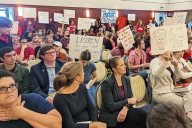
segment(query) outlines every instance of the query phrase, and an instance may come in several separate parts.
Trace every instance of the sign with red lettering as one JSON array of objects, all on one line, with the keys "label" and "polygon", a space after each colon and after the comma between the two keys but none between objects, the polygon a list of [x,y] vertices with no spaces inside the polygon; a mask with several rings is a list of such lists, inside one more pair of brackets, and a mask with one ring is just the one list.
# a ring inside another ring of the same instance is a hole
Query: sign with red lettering
[{"label": "sign with red lettering", "polygon": [[75,10],[65,10],[64,8],[64,17],[73,18],[75,18]]},{"label": "sign with red lettering", "polygon": [[123,29],[119,30],[118,34],[120,39],[120,41],[122,44],[125,50],[128,50],[132,48],[133,46],[134,40],[133,36],[132,31],[131,31],[129,26],[124,27]]},{"label": "sign with red lettering", "polygon": [[127,21],[126,17],[120,17],[119,19],[118,30],[119,30],[125,27],[126,25],[126,19]]}]

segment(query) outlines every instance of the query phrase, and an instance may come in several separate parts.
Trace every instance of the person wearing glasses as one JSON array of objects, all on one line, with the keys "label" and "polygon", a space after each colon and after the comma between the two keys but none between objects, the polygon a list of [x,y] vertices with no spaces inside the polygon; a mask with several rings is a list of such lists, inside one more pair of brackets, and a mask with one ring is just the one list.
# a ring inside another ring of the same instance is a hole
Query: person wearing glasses
[{"label": "person wearing glasses", "polygon": [[0,70],[5,70],[10,72],[14,74],[15,74],[16,78],[19,83],[21,89],[21,93],[24,94],[28,94],[29,92],[29,70],[27,68],[20,65],[16,63],[16,53],[13,47],[6,46],[6,47],[1,48],[0,51],[0,59],[3,63],[4,64],[0,66]]},{"label": "person wearing glasses", "polygon": [[3,128],[34,128],[32,127],[39,128],[45,128],[43,127],[50,128],[59,128],[63,127],[61,126],[62,118],[58,111],[49,103],[40,96],[36,94],[33,93],[29,94],[24,94],[20,95],[19,87],[14,75],[10,72],[1,70],[3,71],[0,71],[0,127]]},{"label": "person wearing glasses", "polygon": [[39,53],[40,56],[43,60],[39,63],[31,67],[31,68],[29,76],[29,82],[30,92],[36,93],[40,95],[46,99],[46,100],[52,104],[53,104],[53,98],[48,95],[55,93],[55,89],[53,87],[53,79],[54,77],[64,64],[65,63],[58,60],[56,60],[56,51],[52,45],[45,45],[41,47]]},{"label": "person wearing glasses", "polygon": [[20,40],[19,38],[20,46],[20,47],[16,49],[15,50],[17,55],[18,55],[21,60],[29,60],[34,58],[35,57],[34,54],[34,49],[28,46],[28,43],[26,38],[21,38]]}]

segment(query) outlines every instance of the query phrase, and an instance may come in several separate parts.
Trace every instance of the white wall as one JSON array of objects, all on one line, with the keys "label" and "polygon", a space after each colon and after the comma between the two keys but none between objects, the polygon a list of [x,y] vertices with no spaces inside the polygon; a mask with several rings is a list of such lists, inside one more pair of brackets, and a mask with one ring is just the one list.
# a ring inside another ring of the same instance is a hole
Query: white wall
[{"label": "white wall", "polygon": [[168,0],[29,0],[0,0],[0,4],[18,4],[31,5],[35,5],[54,6],[59,6],[72,7],[76,7],[95,8],[101,8],[118,9],[137,10],[160,10],[160,7],[164,7],[164,10],[162,11],[167,11],[167,6]]},{"label": "white wall", "polygon": [[169,11],[180,10],[191,10],[192,8],[192,1],[190,0],[191,1],[187,0],[168,0],[169,4],[168,2],[168,9]]}]

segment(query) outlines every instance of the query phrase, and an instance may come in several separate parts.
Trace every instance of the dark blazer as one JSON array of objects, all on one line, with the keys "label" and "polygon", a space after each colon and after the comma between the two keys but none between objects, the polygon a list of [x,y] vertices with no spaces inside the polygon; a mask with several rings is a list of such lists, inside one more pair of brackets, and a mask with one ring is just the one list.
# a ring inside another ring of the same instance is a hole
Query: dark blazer
[{"label": "dark blazer", "polygon": [[106,49],[112,50],[113,48],[113,47],[110,40],[106,40],[105,50]]},{"label": "dark blazer", "polygon": [[[36,93],[40,95],[45,98],[49,97],[48,96],[49,86],[49,79],[47,69],[44,63],[44,61],[41,61],[40,63],[31,67],[29,77],[29,82],[30,92]],[[64,64],[65,63],[57,60],[56,59],[55,70],[55,74],[59,73],[58,72]]]},{"label": "dark blazer", "polygon": [[129,105],[127,99],[133,97],[131,88],[130,83],[130,81],[128,77],[123,75],[122,78],[123,88],[124,86],[125,97],[126,98],[122,99],[122,96],[116,80],[113,74],[105,80],[101,85],[102,103],[100,110],[99,120],[102,122],[108,123],[107,124],[107,126],[114,127],[116,126],[117,122],[117,117],[119,113],[123,107],[123,106],[127,105],[132,106],[130,105]]}]

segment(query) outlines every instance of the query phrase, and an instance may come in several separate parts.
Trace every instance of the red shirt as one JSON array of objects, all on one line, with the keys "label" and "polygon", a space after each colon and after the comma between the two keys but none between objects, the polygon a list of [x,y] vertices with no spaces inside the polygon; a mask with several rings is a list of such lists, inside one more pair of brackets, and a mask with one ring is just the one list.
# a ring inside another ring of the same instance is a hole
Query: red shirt
[{"label": "red shirt", "polygon": [[[34,49],[29,47],[27,47],[24,52],[24,56],[23,60],[28,60],[30,55],[34,55]],[[20,47],[15,50],[15,51],[17,55],[20,55],[21,49],[21,47]]]},{"label": "red shirt", "polygon": [[185,60],[189,60],[191,57],[191,51],[190,51],[186,53],[184,53],[183,57]]},{"label": "red shirt", "polygon": [[136,28],[136,32],[139,33],[143,33],[145,29],[143,28],[145,27],[141,26],[137,25]]},{"label": "red shirt", "polygon": [[70,30],[70,33],[73,33],[75,31],[76,27],[76,25],[71,25],[69,26]]}]

